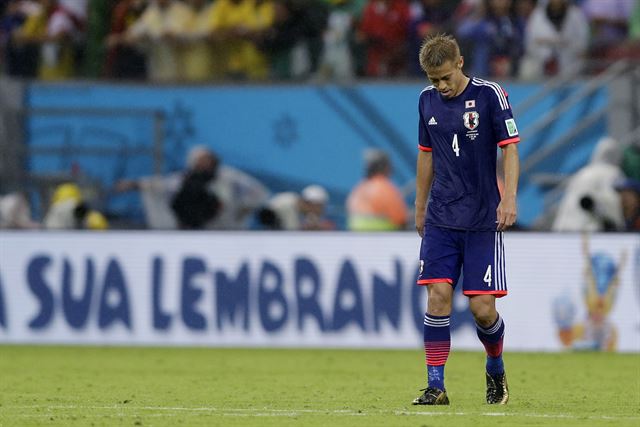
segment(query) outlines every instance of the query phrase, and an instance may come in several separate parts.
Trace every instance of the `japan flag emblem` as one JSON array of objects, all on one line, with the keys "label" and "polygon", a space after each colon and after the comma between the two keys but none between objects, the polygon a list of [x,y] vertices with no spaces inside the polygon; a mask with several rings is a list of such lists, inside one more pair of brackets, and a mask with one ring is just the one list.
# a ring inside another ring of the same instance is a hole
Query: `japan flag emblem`
[{"label": "japan flag emblem", "polygon": [[463,118],[464,126],[468,129],[472,131],[476,129],[479,125],[479,113],[478,113],[474,111],[469,111],[471,112],[465,112],[463,116]]}]

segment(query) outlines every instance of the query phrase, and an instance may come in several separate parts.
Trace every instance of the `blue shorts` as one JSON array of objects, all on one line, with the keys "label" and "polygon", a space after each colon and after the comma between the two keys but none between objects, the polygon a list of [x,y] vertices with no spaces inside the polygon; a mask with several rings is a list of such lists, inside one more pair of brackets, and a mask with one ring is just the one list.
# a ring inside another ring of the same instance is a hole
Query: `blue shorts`
[{"label": "blue shorts", "polygon": [[417,283],[421,285],[446,282],[456,286],[461,272],[463,273],[463,294],[470,296],[474,295],[491,294],[497,297],[505,296],[507,292],[503,238],[503,232],[493,231],[468,231],[445,228],[427,224],[425,230],[420,249],[420,272]]}]

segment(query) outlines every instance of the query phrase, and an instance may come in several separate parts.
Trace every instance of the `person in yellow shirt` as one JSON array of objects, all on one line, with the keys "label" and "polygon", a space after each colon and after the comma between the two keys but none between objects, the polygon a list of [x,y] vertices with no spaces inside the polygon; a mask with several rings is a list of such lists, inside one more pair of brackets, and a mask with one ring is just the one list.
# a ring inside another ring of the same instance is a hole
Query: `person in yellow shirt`
[{"label": "person in yellow shirt", "polygon": [[191,8],[192,15],[186,26],[180,31],[179,36],[182,46],[181,50],[184,75],[184,79],[189,82],[200,82],[220,79],[223,75],[223,59],[218,49],[214,48],[215,35],[214,30],[214,17],[217,1],[199,0],[188,0],[187,5]]},{"label": "person in yellow shirt", "polygon": [[186,28],[193,16],[193,12],[184,2],[177,0],[152,0],[137,21],[122,35],[116,35],[110,38],[109,45],[112,47],[120,44],[131,45],[137,45],[144,49],[147,57],[148,78],[153,81],[161,82],[182,80],[184,76],[179,35]]},{"label": "person in yellow shirt", "polygon": [[23,25],[15,34],[15,42],[20,45],[34,44],[40,46],[40,54],[38,72],[38,77],[45,80],[58,80],[72,77],[74,73],[75,57],[74,52],[73,39],[78,33],[78,24],[72,15],[59,4],[57,0],[40,0],[40,6],[39,11],[29,16]]},{"label": "person in yellow shirt", "polygon": [[267,57],[257,48],[257,43],[264,31],[272,25],[274,17],[274,7],[272,1],[247,0],[217,0],[213,17],[213,24],[218,42],[216,48],[222,53],[226,76],[241,79],[263,79],[267,77],[269,69]]},{"label": "person in yellow shirt", "polygon": [[401,230],[405,228],[407,221],[407,206],[400,191],[389,178],[392,170],[390,160],[387,154],[380,150],[372,150],[366,153],[366,178],[358,184],[350,193],[347,200],[347,226],[350,231],[386,231]]}]

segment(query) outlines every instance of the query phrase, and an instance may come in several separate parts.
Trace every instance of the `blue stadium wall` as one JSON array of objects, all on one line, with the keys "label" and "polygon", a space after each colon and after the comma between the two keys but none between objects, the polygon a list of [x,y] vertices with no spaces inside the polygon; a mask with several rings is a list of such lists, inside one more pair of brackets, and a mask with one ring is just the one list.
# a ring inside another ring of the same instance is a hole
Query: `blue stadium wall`
[{"label": "blue stadium wall", "polygon": [[[405,83],[365,83],[347,86],[327,85],[154,86],[148,85],[80,83],[51,84],[35,83],[27,88],[26,103],[32,112],[27,121],[27,142],[32,149],[28,167],[31,172],[42,174],[74,171],[101,182],[107,189],[115,180],[152,174],[153,166],[148,151],[154,140],[154,122],[151,115],[138,114],[143,111],[155,111],[164,113],[164,172],[181,169],[190,146],[204,143],[219,153],[224,162],[242,169],[258,177],[273,191],[298,190],[309,183],[320,183],[329,189],[332,199],[332,212],[339,223],[343,220],[341,208],[349,191],[361,178],[363,170],[362,151],[373,146],[390,151],[394,165],[394,181],[407,190],[407,201],[412,201],[411,184],[414,175],[417,140],[417,98],[425,83]],[[572,143],[530,172],[570,173],[586,163],[597,140],[607,132],[605,122],[590,127]],[[607,91],[601,90],[581,102],[540,133],[522,142],[520,148],[522,158],[571,129],[580,118],[605,107],[608,101]],[[522,226],[530,225],[542,211],[543,190],[530,183],[530,174],[523,176],[520,194],[520,219]],[[579,82],[554,93],[517,118],[521,132],[561,100],[584,84]],[[536,84],[503,83],[514,107],[542,88]],[[111,195],[107,207],[110,212],[117,214],[140,209],[138,200],[133,196]],[[42,109],[59,109],[55,114]]]}]

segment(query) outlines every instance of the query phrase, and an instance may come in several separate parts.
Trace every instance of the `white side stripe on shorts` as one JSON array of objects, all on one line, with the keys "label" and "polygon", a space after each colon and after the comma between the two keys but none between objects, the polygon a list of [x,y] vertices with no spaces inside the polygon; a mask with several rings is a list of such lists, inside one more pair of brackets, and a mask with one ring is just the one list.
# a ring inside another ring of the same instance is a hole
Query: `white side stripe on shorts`
[{"label": "white side stripe on shorts", "polygon": [[504,255],[503,232],[495,232],[494,245],[494,276],[495,290],[503,291],[506,290],[506,283],[505,268]]}]

